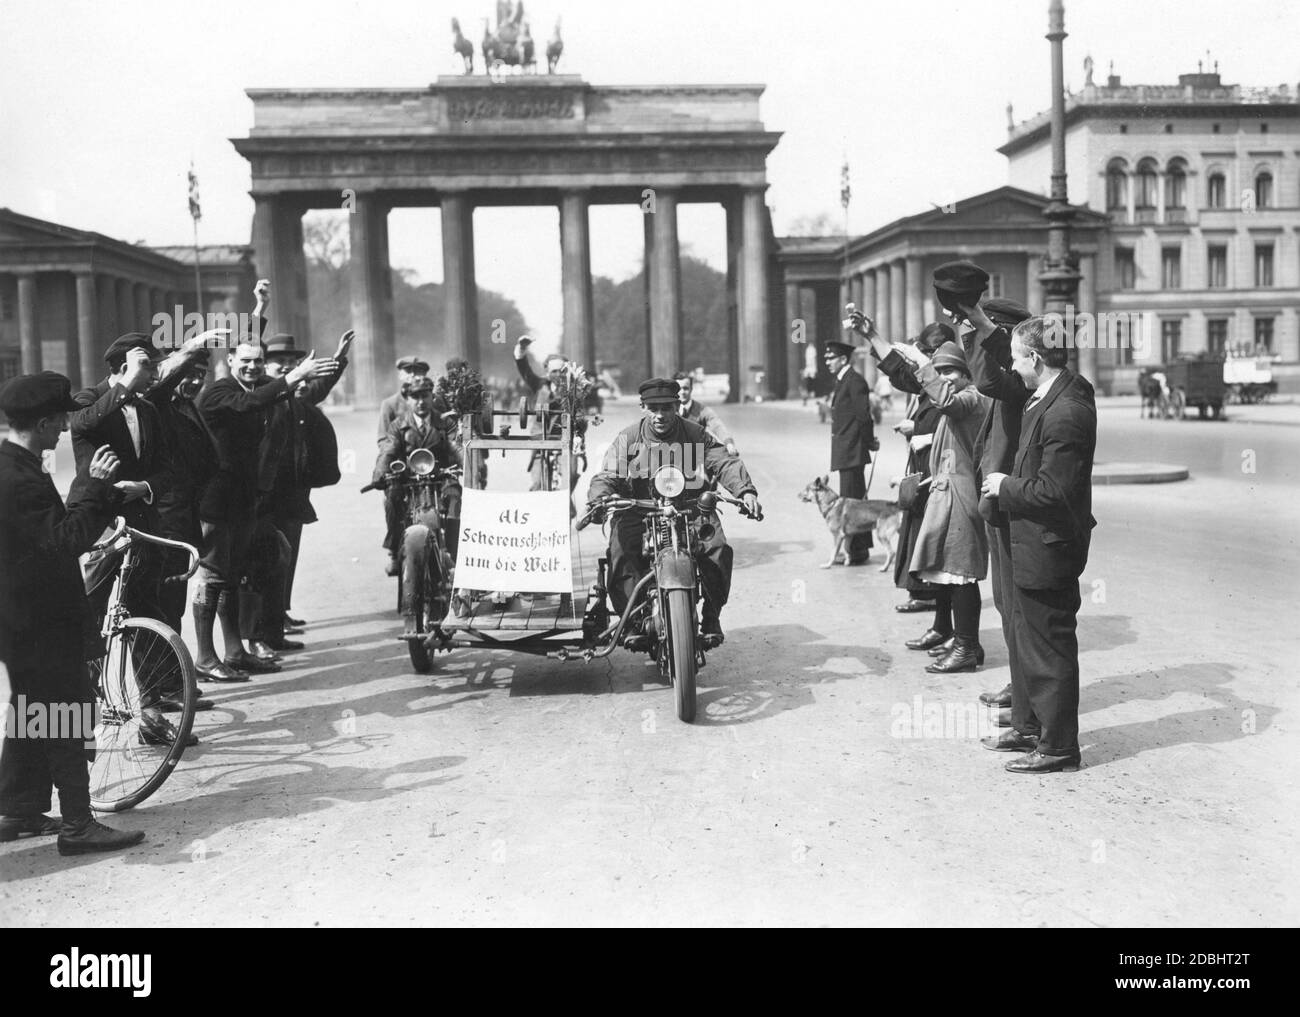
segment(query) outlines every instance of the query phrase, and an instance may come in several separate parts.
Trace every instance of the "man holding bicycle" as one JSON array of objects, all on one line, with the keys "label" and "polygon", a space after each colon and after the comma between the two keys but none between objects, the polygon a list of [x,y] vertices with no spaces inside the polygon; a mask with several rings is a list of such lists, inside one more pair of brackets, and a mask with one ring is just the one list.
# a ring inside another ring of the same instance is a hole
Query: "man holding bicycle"
[{"label": "man holding bicycle", "polygon": [[[68,413],[79,408],[71,396],[71,382],[61,374],[45,373],[15,377],[0,387],[0,410],[9,418],[10,435],[0,446],[0,662],[8,669],[13,695],[24,695],[27,705],[43,704],[52,717],[69,708],[79,717],[95,698],[86,665],[94,627],[77,557],[88,550],[113,517],[114,480],[120,463],[107,444],[98,448],[86,463],[82,500],[66,509],[42,460],[68,428]],[[91,812],[87,745],[94,732],[56,732],[77,737],[52,737],[52,730],[43,737],[6,737],[0,756],[0,841],[58,833],[58,852],[65,855],[114,850],[140,843],[144,832],[114,830],[95,821]],[[61,823],[43,815],[51,806],[51,784],[59,790]]]}]

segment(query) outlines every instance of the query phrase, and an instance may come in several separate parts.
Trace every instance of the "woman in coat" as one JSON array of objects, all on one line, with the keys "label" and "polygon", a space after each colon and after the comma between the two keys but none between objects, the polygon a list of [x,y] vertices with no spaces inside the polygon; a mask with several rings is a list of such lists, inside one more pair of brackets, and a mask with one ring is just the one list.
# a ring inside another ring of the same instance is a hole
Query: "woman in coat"
[{"label": "woman in coat", "polygon": [[965,355],[957,343],[949,342],[940,347],[928,364],[915,365],[915,377],[941,417],[930,448],[930,483],[921,526],[908,565],[909,574],[935,588],[937,609],[933,625],[922,637],[907,642],[910,649],[947,651],[925,669],[933,674],[972,670],[984,660],[978,638],[981,602],[978,582],[987,574],[988,550],[986,531],[978,511],[979,495],[973,446],[991,401],[974,388]]}]

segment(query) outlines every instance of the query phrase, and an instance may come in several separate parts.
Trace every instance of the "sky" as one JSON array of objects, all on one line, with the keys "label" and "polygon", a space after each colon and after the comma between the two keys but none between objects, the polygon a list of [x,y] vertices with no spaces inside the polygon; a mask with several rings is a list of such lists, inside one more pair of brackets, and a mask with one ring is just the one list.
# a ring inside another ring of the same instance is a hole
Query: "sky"
[{"label": "sky", "polygon": [[[169,0],[0,0],[0,207],[135,242],[190,244],[186,174],[192,159],[201,183],[203,243],[248,243],[250,230],[249,168],[228,140],[248,133],[253,114],[246,87],[419,87],[460,69],[451,48],[449,22],[455,15],[475,40],[496,6],[491,0],[368,0],[176,2]],[[778,234],[799,218],[828,212],[840,223],[840,168],[847,158],[853,188],[847,228],[855,233],[1006,183],[1005,159],[994,150],[1005,138],[1008,101],[1020,121],[1048,106],[1047,0],[916,1],[887,4],[850,0],[730,3],[713,0],[661,0],[639,5],[599,0],[524,0],[535,38],[547,39],[560,15],[566,44],[559,70],[595,84],[759,83],[767,86],[761,104],[765,127],[784,134],[768,162],[769,200]],[[1112,61],[1125,83],[1172,84],[1210,51],[1227,83],[1270,85],[1300,83],[1300,5],[1278,0],[1075,0],[1066,3],[1066,86],[1081,87],[1084,55],[1091,55],[1100,81]],[[558,214],[541,209],[481,209],[475,216],[477,281],[516,299],[545,349],[557,342],[560,319]],[[640,215],[633,207],[592,209],[593,272],[623,279],[638,269],[642,240]],[[391,263],[429,282],[442,280],[437,211],[400,209],[389,218]],[[682,206],[679,234],[686,249],[721,268],[724,255],[723,216],[718,206]]]}]

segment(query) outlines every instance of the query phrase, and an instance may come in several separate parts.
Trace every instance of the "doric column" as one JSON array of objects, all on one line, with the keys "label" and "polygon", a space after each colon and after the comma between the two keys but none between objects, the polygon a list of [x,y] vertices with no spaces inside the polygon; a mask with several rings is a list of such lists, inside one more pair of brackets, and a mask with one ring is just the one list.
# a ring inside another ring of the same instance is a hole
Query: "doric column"
[{"label": "doric column", "polygon": [[35,272],[22,272],[17,275],[17,288],[21,370],[23,374],[33,374],[42,371],[42,354],[39,328],[37,280]]},{"label": "doric column", "polygon": [[117,307],[118,335],[139,330],[135,321],[136,311],[132,284],[126,279],[120,278],[115,281],[115,286]]},{"label": "doric column", "polygon": [[654,188],[654,210],[648,213],[646,238],[649,245],[646,262],[649,274],[649,333],[651,372],[654,376],[669,377],[678,369],[685,369],[681,313],[681,283],[677,218],[678,195],[674,189]]},{"label": "doric column", "polygon": [[478,299],[474,263],[473,206],[464,192],[444,192],[441,200],[444,286],[446,306],[446,353],[448,358],[462,357],[477,369],[480,363],[478,344]]},{"label": "doric column", "polygon": [[921,257],[909,256],[906,260],[906,333],[908,337],[918,335],[926,323],[925,321],[922,264]]},{"label": "doric column", "polygon": [[890,297],[890,318],[897,338],[901,340],[910,336],[906,314],[907,281],[906,262],[902,259],[896,259],[892,264],[892,281]]},{"label": "doric column", "polygon": [[77,309],[77,345],[81,388],[87,388],[96,385],[99,366],[96,345],[96,333],[98,325],[98,315],[95,277],[89,270],[75,273]]},{"label": "doric column", "polygon": [[765,393],[754,381],[753,365],[766,365],[768,314],[768,259],[763,188],[746,188],[743,192],[742,203],[741,274],[743,282],[741,287],[742,305],[740,328],[741,373],[742,387],[745,396],[757,399]]},{"label": "doric column", "polygon": [[563,192],[560,209],[563,322],[562,352],[591,371],[595,369],[596,361],[588,204],[588,194],[581,189]]},{"label": "doric column", "polygon": [[875,322],[877,318],[877,274],[874,269],[865,271],[862,275],[862,289],[861,302],[859,306],[863,313]]},{"label": "doric column", "polygon": [[742,202],[740,189],[723,201],[725,216],[727,248],[727,344],[729,384],[728,402],[737,402],[741,400],[743,372],[741,366],[740,328],[741,301]]},{"label": "doric column", "polygon": [[887,263],[883,263],[876,269],[877,287],[877,294],[875,305],[877,314],[875,319],[877,330],[880,336],[887,341],[892,341],[897,338],[894,333],[894,325],[891,313],[892,305],[891,293],[893,280],[891,266]]},{"label": "doric column", "polygon": [[[797,391],[806,350],[810,346],[816,346],[817,336],[802,311],[801,287],[796,283],[787,282],[784,287],[785,319],[784,339],[788,347],[790,389]],[[802,342],[795,341],[798,336],[802,336]],[[801,323],[796,333],[796,322]]]},{"label": "doric column", "polygon": [[[1094,255],[1082,255],[1079,262],[1081,276],[1079,284],[1078,299],[1079,306],[1076,310],[1096,315],[1096,259]],[[1095,317],[1091,345],[1077,350],[1077,364],[1079,373],[1095,385],[1098,381],[1096,344],[1098,339]]]},{"label": "doric column", "polygon": [[135,324],[132,329],[147,334],[151,332],[152,312],[149,287],[141,282],[133,285],[134,306],[135,310],[134,317]]},{"label": "doric column", "polygon": [[[1032,314],[1037,315],[1043,313],[1043,292],[1039,274],[1041,270],[1041,256],[1036,252],[1030,252],[1026,258],[1026,307]],[[1082,308],[1086,310],[1094,310],[1091,308]]]},{"label": "doric column", "polygon": [[861,311],[863,306],[864,277],[860,272],[851,277],[850,293],[849,300]]},{"label": "doric column", "polygon": [[[284,332],[294,335],[300,344],[311,344],[307,291],[306,259],[303,248],[302,220],[303,208],[281,196],[256,196],[253,226],[253,239],[256,272],[259,277],[269,279],[272,285],[269,319],[265,334]],[[207,305],[200,295],[194,309],[206,315]]]},{"label": "doric column", "polygon": [[380,398],[380,380],[389,377],[395,358],[395,344],[391,274],[388,253],[387,206],[372,195],[357,195],[355,205],[349,216],[350,246],[349,277],[352,328],[359,338],[354,346],[353,381],[356,402],[360,404],[375,402]]}]

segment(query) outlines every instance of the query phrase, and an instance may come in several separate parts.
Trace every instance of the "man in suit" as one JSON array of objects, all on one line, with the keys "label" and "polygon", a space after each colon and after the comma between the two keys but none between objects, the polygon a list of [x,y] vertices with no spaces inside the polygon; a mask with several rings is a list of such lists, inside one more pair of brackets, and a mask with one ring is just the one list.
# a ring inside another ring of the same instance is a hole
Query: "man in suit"
[{"label": "man in suit", "polygon": [[[1079,670],[1076,626],[1080,600],[1079,579],[1086,565],[1094,519],[1091,514],[1091,478],[1096,440],[1096,412],[1093,388],[1087,380],[1067,369],[1068,351],[1060,322],[1034,316],[1017,325],[1011,336],[1011,367],[1029,393],[1023,408],[1019,442],[1011,473],[992,472],[984,480],[983,493],[996,500],[1009,521],[1013,587],[1012,607],[1013,667],[1012,729],[985,745],[1001,751],[1020,751],[1028,753],[1006,765],[1012,773],[1045,773],[1078,769],[1080,758],[1078,739]],[[1015,686],[1022,682],[1023,696]]]},{"label": "man in suit", "polygon": [[[68,413],[80,407],[71,397],[71,382],[60,374],[45,372],[13,378],[0,387],[0,409],[8,418],[11,432],[0,445],[0,663],[8,672],[11,695],[45,707],[47,716],[82,716],[96,698],[86,665],[95,633],[94,620],[85,595],[78,556],[88,550],[113,517],[118,458],[106,444],[94,450],[85,465],[81,502],[66,509],[41,458],[56,447],[63,431],[68,430]],[[13,841],[21,836],[58,834],[58,851],[64,855],[113,850],[138,844],[144,832],[118,831],[97,823],[91,813],[87,741],[93,746],[93,732],[47,731],[43,737],[7,737],[0,752],[0,841]],[[51,807],[51,784],[58,789],[61,823],[44,815]]]},{"label": "man in suit", "polygon": [[[257,658],[245,650],[240,635],[237,592],[247,566],[247,554],[256,525],[260,443],[266,427],[266,410],[275,403],[287,399],[298,382],[326,375],[338,369],[332,359],[305,358],[283,377],[268,380],[264,375],[265,356],[259,342],[247,336],[226,356],[231,375],[211,383],[199,398],[198,406],[217,448],[217,470],[204,491],[200,506],[204,542],[193,612],[199,653],[195,663],[200,680],[227,682],[248,681],[248,671],[271,672],[280,670],[278,663]],[[213,641],[214,621],[220,617],[228,655],[224,660],[217,657]]]},{"label": "man in suit", "polygon": [[[830,468],[839,472],[839,493],[841,497],[863,499],[868,494],[864,468],[871,460],[871,452],[877,448],[870,402],[870,388],[866,380],[850,365],[854,347],[841,342],[825,343],[823,358],[828,370],[836,380],[830,399],[832,439]],[[848,564],[857,565],[867,562],[872,545],[870,533],[851,537],[845,549]]]},{"label": "man in suit", "polygon": [[430,368],[426,361],[418,357],[407,356],[399,359],[396,363],[399,381],[399,387],[397,391],[384,399],[380,404],[377,437],[379,443],[384,442],[394,421],[405,413],[407,408],[404,387],[416,378],[427,376]]},{"label": "man in suit", "polygon": [[[993,473],[1009,473],[1013,466],[1019,439],[1022,408],[1030,394],[1018,376],[1010,370],[1010,330],[1031,316],[1029,310],[1015,301],[1004,298],[991,298],[981,303],[962,307],[962,311],[975,329],[962,337],[977,389],[994,400],[981,426],[974,449],[979,482]],[[1012,626],[1012,601],[1014,588],[1010,549],[1010,530],[1005,514],[997,510],[991,498],[983,496],[978,507],[987,529],[993,594],[1009,654],[1015,653]],[[1008,708],[1012,706],[1014,686],[1009,682],[1000,692],[981,692],[980,701],[990,707]]]},{"label": "man in suit", "polygon": [[[78,406],[70,421],[78,474],[69,493],[69,504],[79,504],[90,481],[87,467],[96,450],[106,444],[119,460],[116,509],[131,527],[156,536],[164,535],[158,502],[172,484],[170,450],[156,406],[142,397],[156,379],[159,356],[150,336],[141,333],[128,333],[113,341],[104,355],[111,374],[98,384],[75,395]],[[124,591],[124,601],[132,615],[168,621],[162,604],[164,567],[168,558],[161,548],[143,543],[136,546],[137,562]],[[170,744],[177,732],[161,711],[164,697],[176,706],[176,696],[163,697],[163,688],[141,688],[141,737],[153,744]],[[86,583],[98,614],[104,610],[113,579],[122,561],[122,554],[103,554],[90,562]],[[197,745],[198,737],[191,732],[186,742]]]}]

